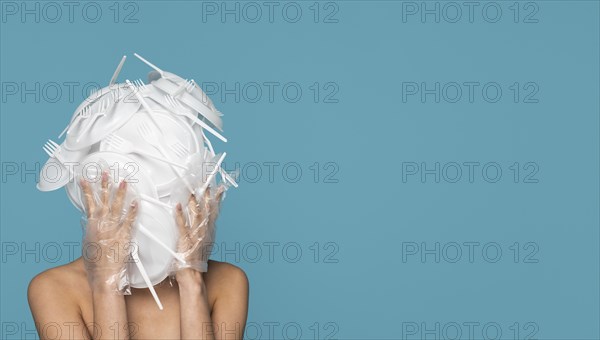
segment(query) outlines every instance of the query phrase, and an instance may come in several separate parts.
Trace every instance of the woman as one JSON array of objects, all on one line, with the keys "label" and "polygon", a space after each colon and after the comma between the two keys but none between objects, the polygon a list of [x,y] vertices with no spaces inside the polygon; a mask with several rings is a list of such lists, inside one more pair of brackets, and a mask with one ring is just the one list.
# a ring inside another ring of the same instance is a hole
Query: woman
[{"label": "woman", "polygon": [[[128,183],[123,180],[111,199],[108,174],[102,173],[101,192],[95,196],[91,184],[83,179],[79,183],[85,198],[87,219],[86,242],[94,243],[100,256],[83,256],[68,264],[48,270],[38,275],[31,281],[28,291],[29,304],[41,339],[242,339],[245,326],[248,304],[248,281],[244,272],[238,267],[222,262],[208,261],[208,270],[205,274],[187,266],[175,268],[174,280],[168,278],[154,287],[160,296],[164,309],[157,309],[153,298],[147,289],[131,289],[131,295],[118,294],[118,282],[114,279],[125,268],[129,252],[113,250],[128,248],[123,246],[131,239],[131,228],[137,215],[137,205],[135,201],[128,207],[126,215],[122,216]],[[176,205],[175,217],[180,233],[178,248],[180,254],[184,254],[186,262],[192,263],[200,257],[201,247],[196,246],[203,236],[191,231],[203,221],[208,221],[208,226],[214,226],[223,192],[219,188],[212,199],[210,187],[199,202],[191,195],[187,209],[192,216],[188,225],[181,204]],[[100,202],[96,202],[94,197],[100,197]]]}]

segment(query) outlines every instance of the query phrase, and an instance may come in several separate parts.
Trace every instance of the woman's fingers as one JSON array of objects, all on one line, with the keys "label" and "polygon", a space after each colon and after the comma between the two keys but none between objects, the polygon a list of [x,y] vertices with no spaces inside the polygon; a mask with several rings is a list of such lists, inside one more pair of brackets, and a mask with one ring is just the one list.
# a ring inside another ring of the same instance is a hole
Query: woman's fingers
[{"label": "woman's fingers", "polygon": [[210,186],[207,186],[206,190],[204,192],[204,201],[206,202],[210,200],[210,193],[211,189]]},{"label": "woman's fingers", "polygon": [[189,215],[190,213],[190,222],[192,226],[196,225],[196,221],[200,212],[194,193],[189,197],[187,206],[188,212]]},{"label": "woman's fingers", "polygon": [[214,225],[219,213],[221,200],[225,190],[225,186],[220,186],[217,188],[217,192],[215,196],[215,199],[211,202],[210,207],[210,214],[209,212],[210,220],[210,225]]},{"label": "woman's fingers", "polygon": [[111,217],[112,219],[116,219],[120,218],[122,212],[123,204],[127,188],[127,184],[128,183],[123,180],[120,184],[114,199],[112,203],[111,212]]},{"label": "woman's fingers", "polygon": [[223,195],[225,191],[225,187],[221,185],[217,190],[216,198],[216,202],[218,205],[221,201]]},{"label": "woman's fingers", "polygon": [[131,204],[123,222],[122,228],[127,231],[127,235],[130,235],[131,230],[134,223],[137,215],[138,205],[137,201],[133,201]]},{"label": "woman's fingers", "polygon": [[210,201],[211,201],[210,197],[210,193],[211,189],[210,186],[208,186],[205,191],[203,195],[203,199],[201,203],[201,208],[203,217],[209,216],[208,215],[210,211]]},{"label": "woman's fingers", "polygon": [[107,171],[103,171],[101,177],[101,208],[102,216],[106,216],[108,214],[109,210],[109,198],[110,194],[109,190],[108,185],[109,180]]},{"label": "woman's fingers", "polygon": [[215,200],[212,202],[213,210],[216,210],[218,213],[223,196],[223,195],[225,191],[225,187],[220,185],[215,196]]},{"label": "woman's fingers", "polygon": [[[191,195],[188,201],[188,211],[192,214],[190,223],[193,229],[194,228],[201,224],[206,215],[207,217],[207,212],[204,208],[204,204],[205,200],[203,198],[199,203],[196,199],[194,195]],[[207,187],[206,191],[210,190]],[[204,197],[207,195],[205,194],[202,196]]]},{"label": "woman's fingers", "polygon": [[186,235],[187,235],[186,220],[183,211],[182,206],[179,202],[176,207],[175,212],[176,221],[180,235],[180,237]]},{"label": "woman's fingers", "polygon": [[191,212],[194,216],[200,213],[199,209],[198,208],[198,204],[197,202],[194,194],[191,194],[188,199],[188,211]]},{"label": "woman's fingers", "polygon": [[79,183],[84,195],[85,209],[86,207],[87,216],[88,218],[92,216],[94,212],[95,206],[95,204],[92,191],[90,185],[87,180],[83,179],[81,179]]}]

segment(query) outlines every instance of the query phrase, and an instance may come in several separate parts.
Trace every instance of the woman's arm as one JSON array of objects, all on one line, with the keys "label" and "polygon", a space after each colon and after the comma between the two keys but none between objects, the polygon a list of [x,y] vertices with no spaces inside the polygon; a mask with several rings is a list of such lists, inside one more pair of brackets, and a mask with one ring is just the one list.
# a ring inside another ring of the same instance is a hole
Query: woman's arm
[{"label": "woman's arm", "polygon": [[94,321],[93,328],[93,339],[129,339],[129,332],[125,300],[123,295],[116,294],[114,289],[103,287],[92,288]]},{"label": "woman's arm", "polygon": [[130,249],[131,230],[137,214],[137,204],[134,200],[124,216],[122,217],[128,183],[122,180],[111,202],[108,172],[103,172],[99,200],[98,202],[89,183],[82,179],[80,183],[86,204],[86,211],[88,220],[83,247],[83,257],[90,286],[92,293],[94,321],[92,339],[129,339],[125,298],[120,293],[125,275],[126,265],[126,259]]},{"label": "woman's arm", "polygon": [[211,312],[209,306],[204,274],[189,268],[181,270],[177,275],[177,281],[179,285],[181,323],[181,339],[242,339],[246,322],[248,306],[248,295],[249,287],[248,280],[244,272],[235,266],[223,263],[216,267],[211,269],[212,277],[216,279],[212,286],[219,290]]},{"label": "woman's arm", "polygon": [[213,262],[211,268],[211,273],[209,286],[218,288],[217,297],[212,309],[212,318],[216,333],[216,339],[242,339],[244,332],[246,323],[248,307],[249,287],[247,276],[242,269],[230,264]]},{"label": "woman's arm", "polygon": [[248,293],[248,281],[242,270],[232,265],[220,266],[211,269],[211,278],[220,278],[211,284],[211,289],[217,290],[216,295],[211,290],[211,294],[217,297],[211,309],[209,305],[204,273],[208,270],[208,256],[214,240],[215,224],[220,208],[221,199],[224,191],[224,187],[219,187],[213,197],[208,187],[198,203],[192,194],[188,202],[189,224],[186,220],[181,204],[176,206],[176,221],[179,228],[180,236],[178,244],[178,251],[185,260],[185,264],[176,263],[176,269],[175,276],[179,286],[181,323],[180,330],[182,339],[242,339],[247,315]]},{"label": "woman's arm", "polygon": [[215,339],[215,334],[212,323],[208,301],[208,297],[205,284],[201,273],[193,269],[187,268],[180,270],[177,274],[177,280],[179,288],[180,306],[180,335],[181,339]]}]

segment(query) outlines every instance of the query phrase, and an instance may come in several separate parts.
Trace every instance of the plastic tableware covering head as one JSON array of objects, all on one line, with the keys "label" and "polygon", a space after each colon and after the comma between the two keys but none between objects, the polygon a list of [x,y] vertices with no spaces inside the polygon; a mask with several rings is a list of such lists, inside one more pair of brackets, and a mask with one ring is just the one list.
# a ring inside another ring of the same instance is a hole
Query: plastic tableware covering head
[{"label": "plastic tableware covering head", "polygon": [[[226,154],[216,154],[209,138],[214,135],[221,138],[202,124],[208,120],[220,129],[222,113],[218,111],[208,96],[192,81],[159,69],[141,57],[135,56],[154,69],[149,75],[147,85],[140,81],[115,83],[125,58],[121,62],[109,85],[92,95],[79,105],[64,131],[66,138],[55,153],[51,154],[46,166],[59,168],[64,161],[75,162],[74,173],[64,174],[55,182],[40,182],[37,187],[43,191],[55,190],[66,185],[68,197],[77,209],[87,215],[84,198],[77,181],[84,176],[94,179],[101,178],[101,170],[108,170],[111,175],[110,195],[114,195],[118,183],[124,179],[129,181],[125,207],[135,196],[137,216],[131,227],[131,237],[130,262],[122,269],[121,276],[113,278],[118,292],[127,293],[127,287],[150,288],[159,308],[163,308],[152,286],[160,282],[176,268],[192,267],[198,270],[205,270],[205,265],[190,264],[178,247],[181,232],[176,222],[176,204],[181,203],[187,208],[190,195],[194,192],[198,198],[211,187],[224,191],[232,184],[237,187],[234,178],[219,167]],[[90,188],[102,193],[101,180],[90,183]],[[202,240],[214,240],[214,232],[208,232]],[[91,162],[99,163],[101,167],[86,167]],[[135,178],[131,178],[131,171],[136,172]]]},{"label": "plastic tableware covering head", "polygon": [[77,150],[70,150],[62,143],[59,150],[57,150],[58,155],[55,157],[50,157],[41,169],[39,179],[37,186],[38,190],[43,191],[53,191],[58,189],[73,181],[73,173],[75,172],[81,161],[84,158],[92,151],[92,147],[88,147]]},{"label": "plastic tableware covering head", "polygon": [[93,101],[86,101],[87,105],[83,105],[80,110],[75,112],[68,129],[64,144],[67,149],[76,150],[87,147],[97,143],[124,124],[139,110],[141,103],[134,98],[134,89],[123,86],[117,86],[111,91],[105,93]]},{"label": "plastic tableware covering head", "polygon": [[[151,82],[158,79],[162,78],[170,81],[177,85],[181,85],[187,83],[193,82],[193,80],[187,81],[175,74],[169,72],[163,71],[161,75],[158,71],[153,71],[148,74],[148,81]],[[208,107],[213,111],[219,115],[223,115],[216,108],[213,102],[209,96],[198,86],[194,86],[190,93],[198,100]]]},{"label": "plastic tableware covering head", "polygon": [[[174,162],[183,166],[189,154],[195,154],[198,148],[193,129],[183,121],[174,117],[165,110],[155,110],[151,113],[142,108],[123,125],[100,143],[100,150],[125,153],[138,164],[140,168],[147,172],[156,185],[159,196],[167,196],[173,188],[173,183],[178,177],[178,173],[183,173],[184,168],[175,166],[167,161]],[[160,139],[161,145],[157,147],[146,140],[147,134],[154,134],[156,139]],[[148,118],[151,114],[153,119]]]}]

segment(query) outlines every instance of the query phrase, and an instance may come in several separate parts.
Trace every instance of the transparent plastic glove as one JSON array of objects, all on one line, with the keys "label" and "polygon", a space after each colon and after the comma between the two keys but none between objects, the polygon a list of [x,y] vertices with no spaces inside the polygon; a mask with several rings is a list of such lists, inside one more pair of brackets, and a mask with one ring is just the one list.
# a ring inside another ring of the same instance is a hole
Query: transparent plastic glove
[{"label": "transparent plastic glove", "polygon": [[190,194],[190,188],[195,188],[194,192],[198,196],[197,192],[201,190],[206,186],[211,186],[224,185],[226,191],[230,184],[227,180],[217,184],[217,177],[215,173],[218,171],[218,161],[222,154],[211,155],[209,150],[205,148],[201,151],[190,155],[187,160],[186,165],[188,169],[175,183],[169,196],[169,204],[175,206],[180,202],[184,207],[188,205]]},{"label": "transparent plastic glove", "polygon": [[177,204],[175,211],[176,215],[176,220],[180,234],[178,244],[178,254],[185,262],[174,260],[171,274],[176,276],[179,271],[185,268],[190,268],[200,272],[207,272],[207,263],[214,243],[216,230],[215,223],[219,213],[221,201],[227,186],[221,185],[216,190],[212,190],[209,186],[198,201],[194,195],[190,195],[186,210],[185,212],[181,204]]},{"label": "transparent plastic glove", "polygon": [[136,200],[131,200],[129,204],[124,203],[129,200],[127,189],[127,183],[123,180],[115,191],[113,187],[113,181],[109,179],[108,173],[103,170],[100,181],[92,182],[83,179],[79,181],[85,203],[86,219],[82,253],[89,283],[91,288],[107,290],[122,294],[130,294],[129,282],[127,276],[126,268],[132,246],[131,239],[131,230],[136,217],[138,208]]}]

